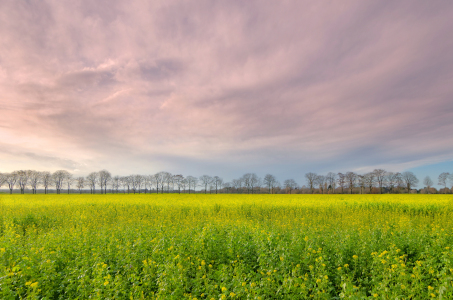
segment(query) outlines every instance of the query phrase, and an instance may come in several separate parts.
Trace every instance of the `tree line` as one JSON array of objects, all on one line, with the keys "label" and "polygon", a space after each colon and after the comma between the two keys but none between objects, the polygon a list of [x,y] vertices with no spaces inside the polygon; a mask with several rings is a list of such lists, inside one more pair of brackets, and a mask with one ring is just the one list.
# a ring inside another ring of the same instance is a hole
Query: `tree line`
[{"label": "tree line", "polygon": [[[171,192],[186,193],[247,193],[251,194],[258,193],[318,193],[322,194],[333,193],[412,193],[420,182],[413,172],[391,172],[381,169],[376,169],[370,173],[358,174],[354,172],[338,173],[329,172],[325,175],[321,175],[311,172],[305,174],[306,185],[301,186],[293,179],[288,179],[280,183],[274,175],[267,174],[262,178],[253,173],[246,173],[241,177],[226,183],[220,176],[203,175],[199,177],[161,172],[151,175],[145,175],[113,176],[109,171],[105,170],[90,173],[85,177],[81,176],[77,177],[65,170],[59,170],[52,173],[46,171],[24,170],[15,171],[10,173],[0,173],[0,188],[5,185],[12,195],[14,189],[18,189],[21,194],[25,193],[26,189],[35,195],[40,187],[46,195],[51,188],[58,194],[65,192],[69,193],[75,191],[79,193],[86,192],[104,194],[108,192],[113,193],[167,193]],[[447,188],[448,183],[453,185],[453,174],[445,172],[438,176],[438,184],[444,187],[439,191],[433,188],[433,182],[429,176],[425,177],[423,181],[424,187],[423,191],[428,193],[451,192],[453,188]]]}]

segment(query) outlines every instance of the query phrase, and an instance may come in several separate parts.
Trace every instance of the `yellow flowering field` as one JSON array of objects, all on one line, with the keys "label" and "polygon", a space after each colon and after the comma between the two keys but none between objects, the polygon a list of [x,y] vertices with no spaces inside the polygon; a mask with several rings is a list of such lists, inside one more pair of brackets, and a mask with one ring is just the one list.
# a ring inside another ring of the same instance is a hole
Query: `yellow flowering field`
[{"label": "yellow flowering field", "polygon": [[0,195],[0,299],[348,299],[453,299],[453,197],[448,195],[185,195],[169,194],[121,195]]}]

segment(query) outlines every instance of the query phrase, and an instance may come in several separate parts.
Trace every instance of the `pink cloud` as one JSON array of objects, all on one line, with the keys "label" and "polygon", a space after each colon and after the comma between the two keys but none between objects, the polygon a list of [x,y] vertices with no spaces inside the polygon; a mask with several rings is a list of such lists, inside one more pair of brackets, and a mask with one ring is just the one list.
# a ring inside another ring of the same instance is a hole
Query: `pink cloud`
[{"label": "pink cloud", "polygon": [[5,170],[20,167],[12,164],[21,161],[30,167],[45,168],[51,156],[55,168],[71,165],[81,172],[105,167],[118,172],[153,172],[165,167],[187,169],[195,163],[200,170],[209,170],[214,162],[241,170],[249,166],[261,168],[292,164],[323,170],[328,166],[333,170],[340,168],[366,168],[391,163],[396,166],[418,165],[427,161],[452,158],[453,80],[453,41],[449,31],[453,24],[453,7],[447,0],[431,3],[407,1],[384,3],[379,1],[313,2],[204,1],[195,3],[166,1],[128,1],[27,2],[7,1],[0,4],[0,134],[3,138],[0,157],[5,163]]}]

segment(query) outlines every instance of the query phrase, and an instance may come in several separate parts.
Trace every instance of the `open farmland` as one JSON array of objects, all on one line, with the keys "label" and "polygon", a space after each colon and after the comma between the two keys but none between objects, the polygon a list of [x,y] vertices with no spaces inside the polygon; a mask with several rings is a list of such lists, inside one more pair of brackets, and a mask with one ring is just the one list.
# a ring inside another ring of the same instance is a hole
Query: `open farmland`
[{"label": "open farmland", "polygon": [[448,195],[174,195],[24,195],[0,196],[0,299],[278,299],[453,299],[453,197]]}]

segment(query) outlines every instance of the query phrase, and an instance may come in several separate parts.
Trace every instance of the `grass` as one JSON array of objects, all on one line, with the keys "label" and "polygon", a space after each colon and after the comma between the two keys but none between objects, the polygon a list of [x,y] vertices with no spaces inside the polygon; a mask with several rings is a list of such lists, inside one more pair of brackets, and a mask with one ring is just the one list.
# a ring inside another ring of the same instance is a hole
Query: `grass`
[{"label": "grass", "polygon": [[343,299],[453,299],[453,237],[453,197],[448,195],[153,195],[0,195],[0,259],[2,266],[0,273],[0,299]]}]

